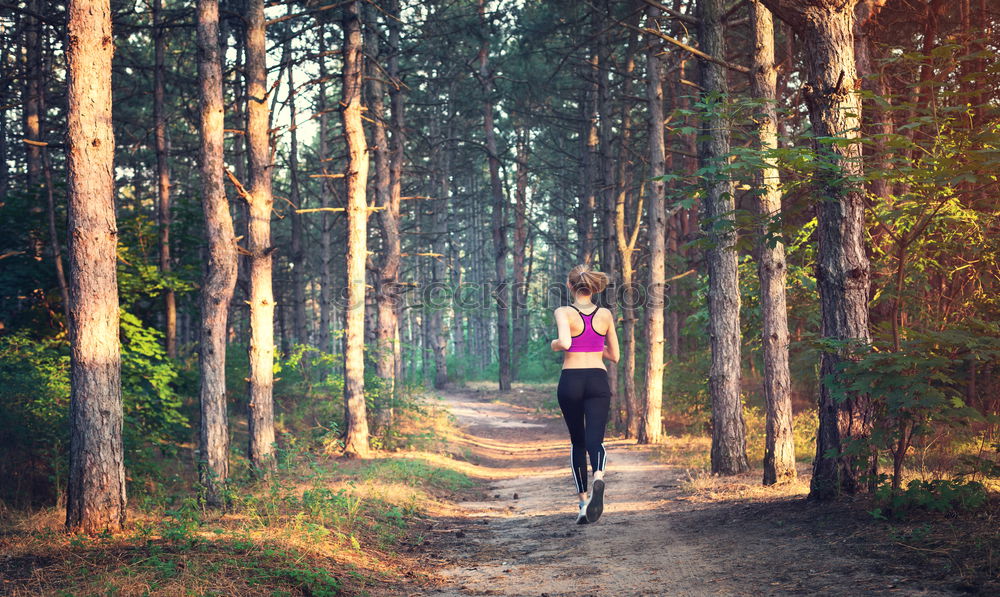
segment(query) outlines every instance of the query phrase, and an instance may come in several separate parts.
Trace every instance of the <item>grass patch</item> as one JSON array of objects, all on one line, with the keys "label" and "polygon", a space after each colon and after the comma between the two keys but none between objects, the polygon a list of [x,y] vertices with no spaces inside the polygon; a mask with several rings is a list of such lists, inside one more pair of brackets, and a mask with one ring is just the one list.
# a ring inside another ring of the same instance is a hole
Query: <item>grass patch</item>
[{"label": "grass patch", "polygon": [[367,480],[376,479],[386,482],[396,482],[405,484],[412,487],[429,488],[451,491],[455,491],[473,486],[473,481],[466,475],[456,471],[431,465],[425,460],[413,458],[390,458],[374,461],[366,465],[360,472],[361,477]]},{"label": "grass patch", "polygon": [[[420,544],[424,539],[413,523],[422,519],[437,495],[470,487],[474,483],[467,475],[416,455],[397,454],[365,461],[339,460],[323,452],[313,441],[294,442],[292,434],[282,434],[276,455],[277,471],[267,480],[234,479],[227,494],[231,505],[225,512],[207,510],[199,504],[193,470],[179,468],[173,482],[130,496],[131,509],[126,531],[94,537],[67,535],[63,530],[64,509],[55,507],[34,511],[0,511],[0,565],[4,596],[68,595],[272,595],[379,595],[389,586],[411,582],[421,567],[400,548]],[[408,431],[419,429],[418,417],[423,413],[425,430],[435,443],[439,442],[443,414],[432,406],[420,413],[408,412],[402,419]],[[241,471],[246,459],[234,449],[230,470]]]}]

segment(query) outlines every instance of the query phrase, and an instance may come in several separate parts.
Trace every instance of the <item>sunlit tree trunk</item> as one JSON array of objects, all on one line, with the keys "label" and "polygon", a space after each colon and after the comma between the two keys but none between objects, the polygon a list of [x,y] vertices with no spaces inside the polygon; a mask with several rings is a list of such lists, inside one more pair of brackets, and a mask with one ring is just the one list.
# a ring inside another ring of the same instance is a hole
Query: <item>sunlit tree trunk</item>
[{"label": "sunlit tree trunk", "polygon": [[369,167],[368,150],[363,128],[361,99],[363,63],[361,23],[361,2],[353,1],[345,6],[342,21],[344,32],[341,114],[348,154],[346,174],[348,243],[347,250],[347,304],[345,309],[346,347],[344,354],[345,372],[344,388],[345,402],[345,455],[355,457],[367,457],[369,453],[368,438],[369,434],[364,393],[364,365],[365,269],[367,242],[367,218],[366,187]]},{"label": "sunlit tree trunk", "polygon": [[490,44],[489,29],[486,25],[485,0],[479,0],[479,13],[483,28],[483,37],[479,52],[479,76],[483,94],[483,123],[490,176],[490,186],[492,201],[492,216],[491,225],[493,241],[495,270],[495,278],[493,295],[496,302],[497,326],[497,340],[499,367],[499,391],[509,391],[511,387],[510,294],[507,282],[506,267],[506,256],[507,252],[505,200],[500,175],[500,162],[497,146],[493,111],[494,75],[489,68],[489,54]]},{"label": "sunlit tree trunk", "polygon": [[200,167],[202,199],[208,245],[206,270],[201,292],[201,321],[199,339],[200,393],[199,478],[204,490],[206,503],[214,508],[224,505],[223,491],[229,475],[228,456],[229,447],[226,384],[227,319],[237,277],[237,261],[235,232],[224,185],[224,111],[221,49],[219,43],[219,0],[199,0],[197,7],[197,32],[200,99]]},{"label": "sunlit tree trunk", "polygon": [[[720,110],[703,121],[698,151],[701,170],[705,172],[704,227],[709,243],[706,253],[709,282],[708,296],[709,316],[709,331],[712,359],[709,381],[709,389],[712,406],[712,434],[711,467],[713,473],[738,474],[750,469],[746,454],[745,430],[740,392],[740,295],[737,272],[734,187],[731,178],[724,172],[729,153],[729,120],[725,113],[728,89],[725,67],[703,59],[700,63],[703,101]],[[721,0],[699,0],[699,46],[709,56],[726,56],[721,19],[723,7]]]},{"label": "sunlit tree trunk", "polygon": [[[649,251],[649,278],[646,307],[646,346],[648,351],[644,374],[645,384],[640,418],[636,432],[639,443],[656,443],[660,440],[662,429],[661,413],[663,388],[665,273],[665,232],[666,220],[664,183],[656,178],[665,175],[665,155],[662,71],[659,44],[650,43],[646,51],[647,65],[647,95],[649,119],[649,157],[650,169],[648,221]],[[646,12],[649,25],[659,16],[659,9],[649,6]]]},{"label": "sunlit tree trunk", "polygon": [[[860,144],[856,142],[829,144],[815,141],[815,149],[833,167],[821,169],[815,178],[818,227],[817,285],[821,301],[822,336],[829,339],[869,342],[868,303],[870,271],[865,245],[864,191],[858,185],[863,173]],[[835,4],[824,0],[761,0],[764,4],[796,31],[805,45],[809,78],[804,89],[815,139],[838,138],[857,141],[861,102],[855,90],[859,82],[856,74],[853,38],[855,0]],[[869,397],[850,391],[844,399],[835,398],[828,380],[846,355],[825,350],[821,355],[820,378],[819,426],[810,495],[813,499],[830,499],[842,493],[851,494],[864,489],[862,478],[870,456],[863,451],[844,452],[847,445],[870,436],[873,414]]]},{"label": "sunlit tree trunk", "polygon": [[[624,391],[615,414],[621,417],[622,406],[624,410],[624,419],[618,423],[629,438],[637,437],[639,404],[635,381],[636,355],[636,328],[638,295],[635,288],[635,274],[633,258],[639,233],[642,210],[642,195],[630,190],[631,178],[628,166],[632,123],[629,102],[624,100],[621,109],[621,126],[620,143],[616,162],[617,172],[615,178],[615,208],[614,215],[615,235],[621,272],[623,329],[622,355],[623,359],[622,374]],[[626,53],[622,95],[626,98],[632,95],[632,78],[635,68],[634,48],[636,39],[633,35],[629,41]],[[635,218],[630,233],[627,228],[627,221]],[[637,197],[636,205],[630,202],[629,197]]]},{"label": "sunlit tree trunk", "polygon": [[[766,411],[763,484],[769,485],[794,479],[796,475],[792,421],[788,351],[785,248],[780,238],[772,239],[774,227],[770,224],[781,217],[780,174],[769,159],[766,166],[755,172],[757,192],[755,208],[761,223],[758,229],[757,253],[762,317],[762,338],[764,365],[764,388]],[[774,60],[774,27],[771,12],[757,0],[752,0],[750,5],[754,47],[750,77],[751,94],[762,101],[757,118],[757,138],[760,151],[765,152],[777,150],[777,122],[776,99],[777,72]]]},{"label": "sunlit tree trunk", "polygon": [[249,155],[250,185],[246,199],[249,207],[248,239],[250,290],[249,405],[249,460],[256,474],[266,475],[274,468],[273,376],[275,304],[272,287],[272,252],[270,219],[273,206],[271,173],[272,169],[272,154],[270,148],[265,22],[263,0],[249,0],[247,16],[246,51],[247,89],[247,139]]},{"label": "sunlit tree trunk", "polygon": [[[171,187],[169,161],[169,143],[167,137],[167,126],[164,108],[165,82],[165,32],[162,20],[162,0],[154,0],[153,9],[154,63],[154,123],[155,149],[157,164],[159,236],[159,267],[164,276],[169,276],[172,269],[170,233],[171,229]],[[164,331],[167,357],[177,358],[177,326],[176,295],[169,283],[163,292],[165,324]]]},{"label": "sunlit tree trunk", "polygon": [[109,0],[70,0],[67,6],[67,49],[68,106],[67,123],[69,297],[70,301],[69,337],[71,350],[70,373],[70,459],[67,495],[66,527],[72,532],[95,533],[120,530],[126,519],[126,484],[122,435],[123,418],[120,376],[119,311],[116,268],[116,246],[118,235],[114,203],[114,139],[112,119],[111,71],[114,48]]}]

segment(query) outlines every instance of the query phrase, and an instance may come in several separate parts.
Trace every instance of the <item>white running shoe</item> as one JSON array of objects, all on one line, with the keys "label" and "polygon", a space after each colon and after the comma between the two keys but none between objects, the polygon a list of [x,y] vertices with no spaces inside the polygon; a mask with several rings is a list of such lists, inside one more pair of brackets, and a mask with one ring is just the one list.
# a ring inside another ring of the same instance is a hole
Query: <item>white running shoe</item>
[{"label": "white running shoe", "polygon": [[576,524],[587,524],[588,522],[586,510],[587,506],[585,502],[581,503],[579,512],[576,520]]},{"label": "white running shoe", "polygon": [[603,495],[605,487],[605,481],[598,479],[593,482],[593,486],[590,498],[587,502],[584,509],[585,516],[588,523],[594,523],[599,519],[603,511]]}]

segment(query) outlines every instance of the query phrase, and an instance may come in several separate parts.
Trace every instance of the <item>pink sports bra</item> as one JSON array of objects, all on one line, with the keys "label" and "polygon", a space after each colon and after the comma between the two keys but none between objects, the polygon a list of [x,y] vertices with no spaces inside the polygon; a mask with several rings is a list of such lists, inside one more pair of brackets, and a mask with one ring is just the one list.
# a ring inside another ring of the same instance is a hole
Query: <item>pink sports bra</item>
[{"label": "pink sports bra", "polygon": [[584,324],[584,330],[578,335],[572,336],[571,345],[567,352],[603,352],[605,341],[605,334],[597,333],[592,324],[593,317],[599,309],[599,307],[595,308],[590,314],[585,314],[573,305],[569,305],[579,313]]}]

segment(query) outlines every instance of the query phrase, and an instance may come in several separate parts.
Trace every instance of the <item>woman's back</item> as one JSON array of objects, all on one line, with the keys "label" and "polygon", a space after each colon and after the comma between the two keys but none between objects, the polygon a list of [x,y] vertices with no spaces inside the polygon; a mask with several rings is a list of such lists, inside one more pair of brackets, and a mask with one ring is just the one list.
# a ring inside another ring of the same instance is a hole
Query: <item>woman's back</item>
[{"label": "woman's back", "polygon": [[571,346],[564,354],[563,368],[597,368],[606,369],[602,356],[605,346],[605,337],[612,323],[612,315],[608,309],[593,306],[589,309],[571,306],[561,307],[569,325],[571,336]]}]

